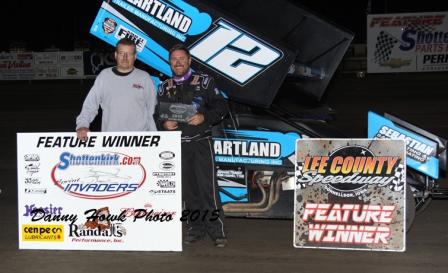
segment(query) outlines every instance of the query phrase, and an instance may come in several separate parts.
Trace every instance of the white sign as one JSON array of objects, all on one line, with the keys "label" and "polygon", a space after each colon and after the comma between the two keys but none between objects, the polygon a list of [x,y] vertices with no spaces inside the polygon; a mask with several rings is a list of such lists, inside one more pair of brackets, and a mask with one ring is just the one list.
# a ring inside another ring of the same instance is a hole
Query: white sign
[{"label": "white sign", "polygon": [[387,251],[405,251],[405,217],[406,213],[405,200],[406,167],[405,144],[403,140],[340,139],[339,139],[298,139],[296,146],[295,182],[294,237],[294,246],[298,248],[320,248]]},{"label": "white sign", "polygon": [[81,79],[85,78],[84,73],[83,52],[79,51],[69,51],[65,52],[39,52],[17,53],[0,53],[0,80],[28,80],[51,79]]},{"label": "white sign", "polygon": [[368,15],[367,19],[368,69],[368,73],[409,72],[448,71],[448,12],[431,12],[428,13],[386,14]]},{"label": "white sign", "polygon": [[[109,250],[164,251],[181,251],[181,165],[180,132],[130,132],[125,133],[90,133],[88,142],[80,142],[74,133],[17,133],[18,203],[19,227],[19,249]],[[166,159],[165,154],[173,155]]]}]

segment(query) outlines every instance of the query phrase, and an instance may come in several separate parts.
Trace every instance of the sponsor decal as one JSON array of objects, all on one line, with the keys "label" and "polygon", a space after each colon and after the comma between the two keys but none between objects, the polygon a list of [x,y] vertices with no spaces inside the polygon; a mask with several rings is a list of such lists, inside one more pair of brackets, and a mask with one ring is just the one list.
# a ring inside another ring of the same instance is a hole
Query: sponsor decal
[{"label": "sponsor decal", "polygon": [[221,18],[215,22],[215,28],[206,35],[193,44],[190,49],[191,55],[200,62],[221,74],[225,77],[238,84],[244,86],[271,66],[283,57],[283,53],[278,49],[227,21]]},{"label": "sponsor decal", "polygon": [[159,168],[162,170],[171,170],[175,168],[175,166],[173,162],[171,161],[165,161],[160,163]]},{"label": "sponsor decal", "polygon": [[146,179],[146,171],[144,167],[140,162],[141,158],[113,152],[103,153],[81,154],[74,154],[67,152],[63,152],[59,158],[59,162],[52,168],[51,177],[55,186],[72,196],[88,199],[108,199],[121,197],[136,191],[142,186]]},{"label": "sponsor decal", "polygon": [[178,0],[165,1],[163,0],[145,1],[121,0],[112,0],[113,3],[130,12],[148,23],[174,37],[182,41],[185,41],[187,35],[195,35],[205,32],[211,24],[211,18],[208,14],[199,12],[198,9],[190,5],[184,1]]},{"label": "sponsor decal", "polygon": [[439,160],[437,156],[437,150],[438,144],[430,139],[411,130],[406,128],[406,125],[401,126],[384,117],[372,112],[368,112],[368,138],[385,139],[395,139],[404,140],[406,145],[406,152],[407,158],[406,163],[408,166],[417,170],[436,179],[439,177]]},{"label": "sponsor decal", "polygon": [[214,138],[214,144],[215,162],[269,165],[283,165],[283,159],[290,156],[294,153],[295,145],[295,141],[300,137],[297,133],[289,132],[291,133],[253,131],[247,130],[225,130],[226,138]]},{"label": "sponsor decal", "polygon": [[121,25],[120,25],[115,35],[118,40],[119,40],[123,38],[127,38],[131,40],[135,43],[137,51],[139,52],[143,52],[142,51],[145,46],[147,42],[146,39],[137,34],[138,33],[133,32],[125,27]]},{"label": "sponsor decal", "polygon": [[31,241],[54,242],[64,242],[64,225],[43,225],[23,224],[22,227],[22,241]]},{"label": "sponsor decal", "polygon": [[173,189],[151,189],[150,191],[149,189],[149,194],[154,195],[168,195],[175,194],[175,190]]},{"label": "sponsor decal", "polygon": [[41,184],[41,180],[39,178],[27,177],[25,178],[24,179],[24,183],[27,185],[33,184],[31,185],[37,185]]},{"label": "sponsor decal", "polygon": [[47,189],[43,188],[25,188],[25,193],[28,194],[45,194],[47,193]]},{"label": "sponsor decal", "polygon": [[114,32],[117,26],[117,25],[116,21],[110,18],[105,18],[102,26],[104,33],[109,34]]},{"label": "sponsor decal", "polygon": [[174,180],[162,179],[161,179],[157,181],[156,185],[160,187],[161,188],[175,188],[175,184],[176,185]]},{"label": "sponsor decal", "polygon": [[159,154],[159,158],[165,160],[170,160],[174,158],[175,156],[176,155],[172,152],[170,151],[164,151],[160,153]]},{"label": "sponsor decal", "polygon": [[245,176],[242,170],[232,170],[222,169],[218,169],[217,172],[217,177],[220,178],[230,178],[239,179],[243,179]]},{"label": "sponsor decal", "polygon": [[26,217],[32,216],[33,213],[32,212],[38,209],[46,214],[49,214],[60,215],[63,208],[59,206],[54,206],[51,204],[47,205],[49,206],[41,207],[36,207],[36,204],[33,204],[29,205],[25,205],[25,213],[22,215]]},{"label": "sponsor decal", "polygon": [[153,172],[152,176],[159,178],[170,178],[174,176],[175,176],[175,172]]},{"label": "sponsor decal", "polygon": [[436,152],[436,147],[426,144],[404,133],[402,133],[389,127],[384,125],[380,128],[375,137],[381,139],[400,139],[405,140],[406,146],[407,155],[413,159],[423,163],[428,161],[428,158],[435,156]]},{"label": "sponsor decal", "polygon": [[40,156],[37,154],[27,154],[25,155],[24,156],[24,160],[27,161],[40,161]]},{"label": "sponsor decal", "polygon": [[27,173],[27,174],[32,175],[39,172],[40,168],[40,163],[38,162],[31,162],[33,163],[28,163],[25,165],[25,169]]}]

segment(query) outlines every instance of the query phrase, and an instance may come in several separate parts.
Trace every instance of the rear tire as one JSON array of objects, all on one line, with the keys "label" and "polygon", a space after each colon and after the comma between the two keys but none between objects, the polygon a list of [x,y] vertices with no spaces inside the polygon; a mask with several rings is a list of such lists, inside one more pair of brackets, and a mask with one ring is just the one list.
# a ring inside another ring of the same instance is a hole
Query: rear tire
[{"label": "rear tire", "polygon": [[406,228],[406,232],[408,232],[412,226],[413,223],[415,218],[415,210],[416,206],[415,201],[413,194],[413,193],[409,184],[406,184]]}]

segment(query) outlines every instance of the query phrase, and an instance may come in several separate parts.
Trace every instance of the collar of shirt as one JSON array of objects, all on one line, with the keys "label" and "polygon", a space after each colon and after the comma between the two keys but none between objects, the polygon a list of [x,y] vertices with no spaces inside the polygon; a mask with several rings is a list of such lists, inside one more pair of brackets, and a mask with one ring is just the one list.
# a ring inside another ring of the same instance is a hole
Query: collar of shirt
[{"label": "collar of shirt", "polygon": [[177,84],[181,84],[189,79],[192,74],[192,72],[191,68],[182,76],[174,76],[173,78],[176,83]]}]

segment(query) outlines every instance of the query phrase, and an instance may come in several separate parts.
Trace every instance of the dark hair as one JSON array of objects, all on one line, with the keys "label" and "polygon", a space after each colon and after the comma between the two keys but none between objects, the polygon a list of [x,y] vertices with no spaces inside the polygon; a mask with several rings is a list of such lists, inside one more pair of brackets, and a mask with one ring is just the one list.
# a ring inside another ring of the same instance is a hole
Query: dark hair
[{"label": "dark hair", "polygon": [[188,57],[191,57],[189,50],[184,44],[175,44],[174,47],[173,45],[169,51],[169,58],[171,58],[171,54],[175,51],[177,50],[181,50],[185,52]]},{"label": "dark hair", "polygon": [[136,44],[131,39],[127,38],[123,38],[119,40],[116,45],[116,50],[117,50],[119,45],[133,46],[134,48],[134,52],[135,54],[137,50],[136,49]]}]

